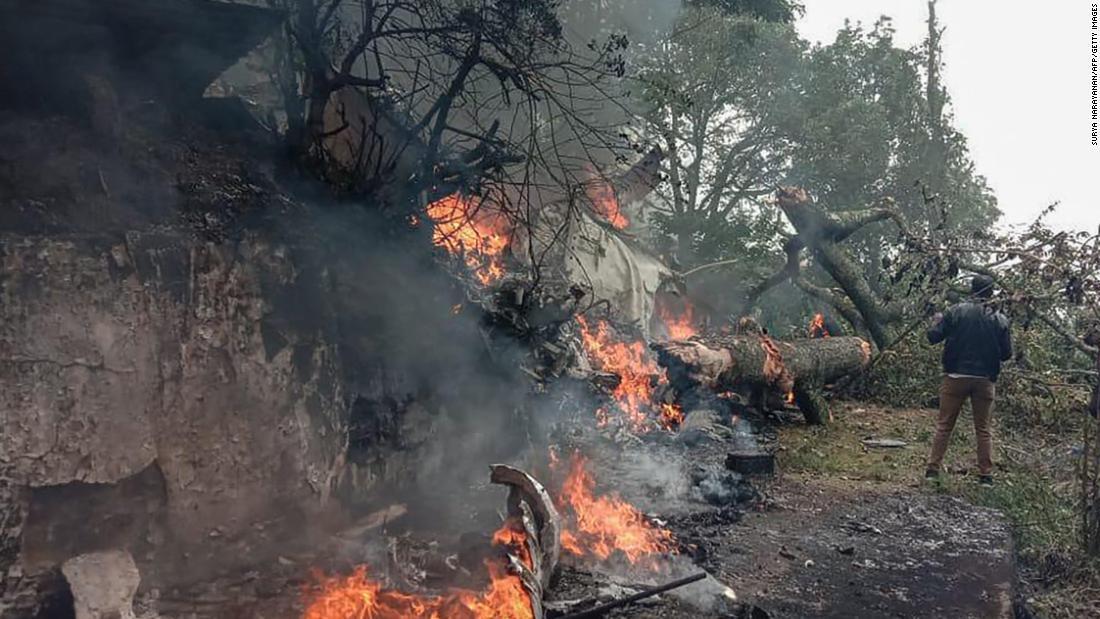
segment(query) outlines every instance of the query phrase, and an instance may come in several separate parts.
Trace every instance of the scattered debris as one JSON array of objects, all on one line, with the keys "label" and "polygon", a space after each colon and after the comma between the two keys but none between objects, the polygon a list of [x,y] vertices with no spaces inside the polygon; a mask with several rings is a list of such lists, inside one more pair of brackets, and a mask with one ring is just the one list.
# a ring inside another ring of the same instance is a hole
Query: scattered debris
[{"label": "scattered debris", "polygon": [[680,426],[678,437],[681,441],[690,446],[697,445],[705,441],[722,441],[727,440],[733,436],[733,430],[721,423],[721,418],[718,412],[710,409],[697,409],[688,412]]},{"label": "scattered debris", "polygon": [[738,619],[770,619],[771,615],[766,611],[754,605],[745,605],[737,615]]},{"label": "scattered debris", "polygon": [[854,532],[863,533],[871,533],[875,535],[882,535],[884,534],[882,530],[872,525],[866,523],[850,520],[843,525],[845,528]]},{"label": "scattered debris", "polygon": [[705,502],[719,507],[743,504],[758,498],[758,494],[754,487],[742,477],[740,473],[718,469],[714,467],[695,466],[690,472],[694,497]]},{"label": "scattered debris", "polygon": [[861,441],[864,447],[871,448],[877,448],[890,449],[903,448],[908,446],[908,442],[898,439],[882,439],[866,438]]},{"label": "scattered debris", "polygon": [[731,470],[746,475],[773,475],[775,468],[775,458],[773,454],[760,450],[740,450],[726,454],[726,467]]},{"label": "scattered debris", "polygon": [[561,619],[589,619],[602,616],[615,609],[640,601],[705,579],[709,576],[704,572],[670,582],[666,584],[646,589],[613,601],[602,604],[590,609],[562,617]]},{"label": "scattered debris", "polygon": [[[559,560],[561,552],[561,519],[549,494],[541,483],[522,470],[505,465],[497,464],[491,466],[491,483],[509,486],[508,506],[510,514],[523,516],[524,524],[530,528],[528,539],[536,543],[539,551],[539,561],[535,562],[538,579],[542,589],[548,587]],[[529,514],[532,518],[532,522],[526,522]]]},{"label": "scattered debris", "polygon": [[[616,600],[635,595],[642,591],[645,588],[641,586],[627,586],[612,582],[598,588],[598,598],[605,601]],[[657,596],[641,599],[636,602],[639,605],[646,605],[651,606],[659,603],[661,599]],[[580,612],[575,609],[574,612]]]}]

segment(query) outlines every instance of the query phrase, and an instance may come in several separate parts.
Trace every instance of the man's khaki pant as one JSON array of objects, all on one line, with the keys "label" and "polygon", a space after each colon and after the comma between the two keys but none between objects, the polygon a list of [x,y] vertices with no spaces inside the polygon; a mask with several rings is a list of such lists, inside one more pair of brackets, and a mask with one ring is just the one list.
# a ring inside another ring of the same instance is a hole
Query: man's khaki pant
[{"label": "man's khaki pant", "polygon": [[995,395],[995,385],[990,379],[974,377],[957,378],[945,376],[940,389],[939,412],[931,453],[927,465],[928,470],[939,472],[951,436],[962,407],[967,398],[971,400],[976,439],[979,475],[988,475],[992,474],[992,439],[991,430],[992,412]]}]

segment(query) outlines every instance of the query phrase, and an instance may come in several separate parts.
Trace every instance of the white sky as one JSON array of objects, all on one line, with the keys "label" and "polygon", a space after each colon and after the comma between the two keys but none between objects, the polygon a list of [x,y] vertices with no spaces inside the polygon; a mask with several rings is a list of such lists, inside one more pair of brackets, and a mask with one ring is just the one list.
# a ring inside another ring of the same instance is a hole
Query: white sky
[{"label": "white sky", "polygon": [[[945,83],[952,100],[956,127],[966,135],[978,172],[985,176],[996,193],[1007,224],[1029,222],[1048,204],[1060,199],[1061,205],[1050,221],[1058,228],[1095,230],[1100,223],[1100,148],[1090,145],[1091,101],[1090,0],[1054,0],[1043,3],[996,0],[939,0],[936,11],[944,32]],[[846,18],[870,27],[881,14],[892,16],[898,46],[908,47],[921,43],[927,31],[927,0],[803,0],[807,11],[797,28],[808,41],[830,43]]]}]

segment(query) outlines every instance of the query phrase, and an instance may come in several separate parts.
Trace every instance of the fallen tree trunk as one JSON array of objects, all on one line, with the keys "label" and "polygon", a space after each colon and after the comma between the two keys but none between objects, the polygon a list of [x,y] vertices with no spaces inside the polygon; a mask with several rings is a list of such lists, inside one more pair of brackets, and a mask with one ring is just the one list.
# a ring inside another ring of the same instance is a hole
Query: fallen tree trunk
[{"label": "fallen tree trunk", "polygon": [[670,386],[680,394],[703,388],[715,392],[731,391],[744,386],[761,387],[787,394],[793,394],[799,407],[811,423],[821,423],[824,419],[821,398],[810,396],[821,386],[866,367],[871,358],[871,345],[859,337],[835,337],[789,341],[777,341],[762,335],[724,335],[653,344],[660,365],[666,368]]},{"label": "fallen tree trunk", "polygon": [[652,348],[658,353],[658,363],[667,369],[670,382],[676,387],[677,380],[686,380],[693,384],[703,385],[719,391],[747,383],[764,383],[787,391],[797,382],[804,381],[828,383],[864,367],[870,361],[871,349],[867,341],[857,337],[834,337],[788,341],[777,341],[766,336],[746,335],[730,335],[699,338],[688,341],[676,341],[653,344]]}]

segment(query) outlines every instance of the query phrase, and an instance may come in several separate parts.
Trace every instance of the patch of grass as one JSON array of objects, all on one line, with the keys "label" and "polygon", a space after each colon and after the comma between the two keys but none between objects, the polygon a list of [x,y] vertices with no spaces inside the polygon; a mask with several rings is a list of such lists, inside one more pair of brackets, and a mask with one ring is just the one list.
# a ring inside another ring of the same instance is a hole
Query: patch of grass
[{"label": "patch of grass", "polygon": [[[906,483],[914,481],[923,473],[924,463],[931,435],[927,430],[921,431],[921,424],[926,421],[924,414],[913,411],[885,411],[878,409],[864,409],[846,406],[835,406],[835,422],[827,428],[800,426],[784,428],[781,432],[779,460],[781,470],[795,473],[814,474],[857,480]],[[896,438],[910,443],[905,447],[896,449],[866,448],[861,441],[865,438]]]}]

